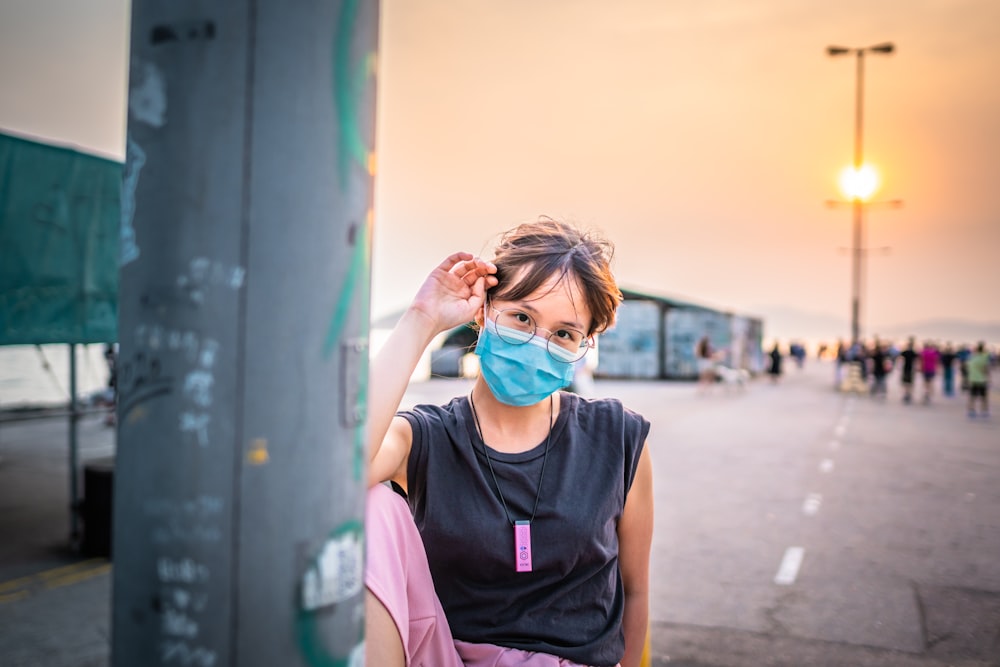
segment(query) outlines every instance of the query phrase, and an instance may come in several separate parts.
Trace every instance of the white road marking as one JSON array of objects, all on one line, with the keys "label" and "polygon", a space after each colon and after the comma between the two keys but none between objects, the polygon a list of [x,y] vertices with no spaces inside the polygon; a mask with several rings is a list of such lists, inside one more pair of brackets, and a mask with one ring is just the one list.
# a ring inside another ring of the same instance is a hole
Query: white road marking
[{"label": "white road marking", "polygon": [[834,461],[831,459],[823,459],[820,464],[819,469],[822,473],[829,473],[833,471],[834,467]]},{"label": "white road marking", "polygon": [[834,431],[835,435],[839,438],[843,437],[846,432],[846,427],[842,424],[838,424]]},{"label": "white road marking", "polygon": [[840,444],[839,440],[832,440],[830,443],[830,449],[834,451],[838,451],[840,448]]},{"label": "white road marking", "polygon": [[778,571],[774,579],[774,584],[785,585],[790,585],[795,582],[804,557],[804,548],[800,547],[789,547],[786,551],[784,555]]},{"label": "white road marking", "polygon": [[811,516],[817,514],[822,501],[822,496],[818,493],[810,493],[804,502],[802,508],[803,513]]}]

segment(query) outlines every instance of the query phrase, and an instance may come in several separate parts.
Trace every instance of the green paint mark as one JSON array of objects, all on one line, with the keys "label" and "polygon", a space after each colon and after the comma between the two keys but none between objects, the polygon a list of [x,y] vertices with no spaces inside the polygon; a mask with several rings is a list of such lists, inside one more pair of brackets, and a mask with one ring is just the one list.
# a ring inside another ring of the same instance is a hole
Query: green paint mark
[{"label": "green paint mark", "polygon": [[370,65],[373,53],[367,54],[356,67],[352,77],[351,64],[351,51],[352,41],[359,3],[358,0],[345,0],[335,33],[333,79],[334,101],[338,120],[340,127],[338,153],[338,170],[342,189],[346,187],[348,168],[352,160],[367,171],[369,151],[361,134],[358,119],[358,108],[372,69]]},{"label": "green paint mark", "polygon": [[[352,62],[352,46],[357,36],[356,26],[360,4],[358,0],[344,0],[334,33],[333,54],[333,85],[334,103],[339,129],[337,152],[339,185],[343,191],[348,187],[348,174],[352,164],[361,167],[368,174],[370,169],[369,160],[370,151],[360,129],[359,112],[363,107],[364,95],[374,73],[374,52],[368,52],[356,62]],[[362,322],[367,323],[369,315],[369,228],[366,224],[358,233],[351,259],[348,275],[340,294],[325,337],[322,353],[324,359],[330,358],[343,334],[353,301],[352,297],[356,288],[361,287]],[[365,436],[364,419],[354,431],[354,450],[353,473],[355,481],[361,481],[364,464]],[[368,365],[366,357],[362,362],[359,395],[367,405]]]},{"label": "green paint mark", "polygon": [[[361,481],[361,474],[364,470],[365,452],[365,421],[355,426],[354,433],[354,481],[357,482]],[[364,374],[361,377],[361,394],[364,398],[366,405],[368,401],[368,371],[366,367]]]},{"label": "green paint mark", "polygon": [[[359,238],[356,238],[347,277],[337,300],[337,304],[329,325],[323,346],[322,353],[324,359],[328,359],[332,353],[343,332],[352,302],[352,296],[360,276],[368,277],[368,231],[366,225],[358,234]],[[366,280],[362,291],[363,311],[362,315],[367,322],[368,289]]]}]

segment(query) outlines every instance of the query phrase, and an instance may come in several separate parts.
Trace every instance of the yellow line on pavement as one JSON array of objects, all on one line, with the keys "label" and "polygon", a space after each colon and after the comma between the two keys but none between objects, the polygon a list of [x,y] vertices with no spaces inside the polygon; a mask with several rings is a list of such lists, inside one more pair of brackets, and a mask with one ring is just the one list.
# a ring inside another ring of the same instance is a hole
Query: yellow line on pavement
[{"label": "yellow line on pavement", "polygon": [[51,589],[75,583],[110,572],[111,565],[106,558],[95,558],[21,577],[0,583],[0,604],[16,601],[29,596],[35,591]]},{"label": "yellow line on pavement", "polygon": [[55,579],[50,579],[45,582],[45,589],[52,589],[77,583],[110,572],[111,568],[111,563],[105,563],[104,565],[85,571],[71,573]]},{"label": "yellow line on pavement", "polygon": [[6,594],[0,594],[0,604],[17,601],[24,598],[28,597],[28,592],[22,590],[14,593]]}]

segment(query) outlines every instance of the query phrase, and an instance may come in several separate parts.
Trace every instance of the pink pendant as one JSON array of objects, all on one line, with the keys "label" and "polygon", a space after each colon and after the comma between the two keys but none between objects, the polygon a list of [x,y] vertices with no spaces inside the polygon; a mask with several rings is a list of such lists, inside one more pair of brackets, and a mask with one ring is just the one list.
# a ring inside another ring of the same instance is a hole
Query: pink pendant
[{"label": "pink pendant", "polygon": [[516,521],[514,525],[515,549],[515,568],[517,572],[528,572],[532,571],[531,537],[530,521]]}]

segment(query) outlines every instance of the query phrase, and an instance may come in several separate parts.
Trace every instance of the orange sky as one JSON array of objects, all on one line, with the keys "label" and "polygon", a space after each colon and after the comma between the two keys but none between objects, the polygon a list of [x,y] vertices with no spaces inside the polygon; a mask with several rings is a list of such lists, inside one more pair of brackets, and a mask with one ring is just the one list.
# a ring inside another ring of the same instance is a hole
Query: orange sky
[{"label": "orange sky", "polygon": [[[903,199],[904,209],[872,209],[867,244],[892,250],[868,259],[864,331],[936,316],[1000,322],[1000,3],[991,0],[845,0],[834,3],[787,0],[672,2],[664,0],[383,0],[379,71],[378,152],[373,310],[376,317],[405,304],[426,272],[452,250],[483,251],[499,230],[543,213],[603,229],[618,244],[617,273],[623,286],[682,296],[740,312],[765,315],[779,305],[839,317],[848,322],[851,260],[837,249],[850,245],[851,212],[824,208],[824,200],[838,197],[837,174],[853,159],[854,58],[829,59],[823,51],[829,43],[856,47],[892,40],[898,53],[866,59],[865,154],[885,179],[875,199]],[[0,128],[72,143],[121,158],[123,151],[128,4],[120,0],[7,0],[0,9]]]}]

